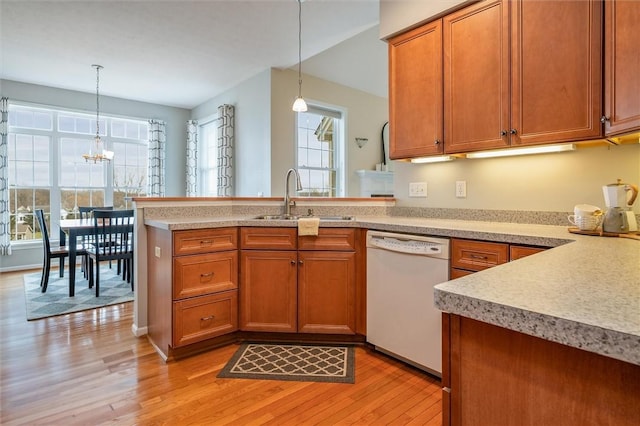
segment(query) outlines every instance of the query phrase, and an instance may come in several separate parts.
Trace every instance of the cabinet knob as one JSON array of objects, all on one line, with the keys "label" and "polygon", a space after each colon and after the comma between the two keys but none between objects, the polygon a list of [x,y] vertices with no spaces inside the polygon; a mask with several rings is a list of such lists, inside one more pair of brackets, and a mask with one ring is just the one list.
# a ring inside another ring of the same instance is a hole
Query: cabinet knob
[{"label": "cabinet knob", "polygon": [[501,130],[500,135],[503,137],[507,135],[507,131],[505,130]]},{"label": "cabinet knob", "polygon": [[294,260],[292,260],[290,261],[291,265],[296,265],[296,261]]},{"label": "cabinet knob", "polygon": [[608,121],[610,121],[610,117],[605,116],[603,115],[600,120],[602,124],[603,124]]},{"label": "cabinet knob", "polygon": [[436,145],[439,145],[441,141],[437,139],[434,141],[435,146]]},{"label": "cabinet knob", "polygon": [[511,129],[509,133],[512,135],[516,135],[517,134],[517,130],[515,129]]},{"label": "cabinet knob", "polygon": [[299,260],[299,264],[302,265],[305,263],[301,260]]}]

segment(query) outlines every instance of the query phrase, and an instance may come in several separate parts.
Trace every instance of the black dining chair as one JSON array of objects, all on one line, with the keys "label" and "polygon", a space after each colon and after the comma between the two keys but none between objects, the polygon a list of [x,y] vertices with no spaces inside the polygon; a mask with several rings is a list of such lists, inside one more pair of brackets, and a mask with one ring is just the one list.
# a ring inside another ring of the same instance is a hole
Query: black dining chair
[{"label": "black dining chair", "polygon": [[[134,286],[133,277],[134,210],[101,210],[95,209],[93,213],[94,228],[93,239],[86,252],[89,258],[89,285],[91,289],[95,283],[96,298],[99,296],[100,270],[100,262],[116,260],[122,262],[123,276],[131,285],[132,291]],[[95,270],[95,281],[94,278],[94,268]]]},{"label": "black dining chair", "polygon": [[[51,265],[51,259],[59,258],[59,276],[64,277],[64,261],[69,255],[68,247],[66,246],[51,247],[49,235],[44,215],[44,211],[41,209],[36,209],[35,213],[41,233],[43,244],[44,253],[43,262],[43,271],[40,285],[42,293],[46,292],[48,284]],[[87,252],[83,247],[79,246],[77,249],[77,254],[86,258]],[[68,265],[71,267],[75,267],[75,265]]]},{"label": "black dining chair", "polygon": [[[97,209],[104,210],[113,210],[113,206],[105,206],[101,207],[97,206],[78,206],[79,218],[84,220],[88,220],[93,218],[93,211]],[[92,235],[87,235],[79,238],[80,242],[86,250],[93,237]],[[88,278],[88,257],[83,257],[82,270],[84,274],[85,278]]]}]

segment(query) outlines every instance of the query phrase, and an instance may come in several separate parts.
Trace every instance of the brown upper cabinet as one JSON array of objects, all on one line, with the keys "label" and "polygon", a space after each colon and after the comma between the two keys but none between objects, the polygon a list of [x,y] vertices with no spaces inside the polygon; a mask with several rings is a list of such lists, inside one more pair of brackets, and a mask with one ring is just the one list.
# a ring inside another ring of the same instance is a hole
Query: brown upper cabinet
[{"label": "brown upper cabinet", "polygon": [[443,124],[442,33],[442,21],[437,20],[391,39],[389,43],[389,66],[390,158],[397,159],[443,154]]},{"label": "brown upper cabinet", "polygon": [[510,146],[543,144],[591,139],[601,137],[602,87],[602,4],[600,0],[578,1],[482,1],[443,18],[445,153],[454,153]]},{"label": "brown upper cabinet", "polygon": [[[595,139],[602,137],[603,93],[603,0],[568,1],[486,0],[472,5],[393,38],[389,41],[390,107],[390,144],[391,158],[397,159],[446,153],[458,153],[513,146],[534,145]],[[630,30],[628,37],[635,36]],[[440,35],[443,43],[438,45]]]},{"label": "brown upper cabinet", "polygon": [[603,118],[605,125],[605,135],[612,136],[640,130],[640,34],[637,27],[640,20],[640,2],[636,0],[605,1],[605,114]]}]

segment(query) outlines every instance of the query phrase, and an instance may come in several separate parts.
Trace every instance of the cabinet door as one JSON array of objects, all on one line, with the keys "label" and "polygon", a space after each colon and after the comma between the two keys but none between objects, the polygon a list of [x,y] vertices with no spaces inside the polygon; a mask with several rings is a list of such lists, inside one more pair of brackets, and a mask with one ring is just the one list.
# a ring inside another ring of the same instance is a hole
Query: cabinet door
[{"label": "cabinet door", "polygon": [[509,145],[508,131],[510,127],[509,116],[510,108],[509,85],[509,25],[508,4],[499,0],[478,3],[443,18],[444,80],[444,122],[446,138],[445,153],[465,152],[491,148],[501,148]]},{"label": "cabinet door", "polygon": [[355,334],[355,252],[329,252],[309,251],[299,253],[298,296],[298,303],[299,307],[298,316],[298,332],[309,333]]},{"label": "cabinet door", "polygon": [[390,40],[389,51],[390,158],[395,159],[408,158],[443,153],[442,44],[442,30],[441,19],[401,35]]},{"label": "cabinet door", "polygon": [[512,261],[528,256],[544,251],[545,249],[542,248],[525,246],[511,245],[509,249],[510,249],[510,261]]},{"label": "cabinet door", "polygon": [[601,0],[575,1],[537,1],[519,0],[511,2],[511,65],[512,91],[511,122],[516,134],[511,136],[511,145],[528,145],[596,138],[601,137],[602,73],[602,4]]},{"label": "cabinet door", "polygon": [[640,130],[640,35],[637,27],[640,20],[640,3],[636,0],[605,1],[605,115],[607,119],[605,123],[605,134],[612,135]]},{"label": "cabinet door", "polygon": [[240,285],[240,329],[247,331],[297,332],[297,255],[295,251],[275,251],[241,250]]}]

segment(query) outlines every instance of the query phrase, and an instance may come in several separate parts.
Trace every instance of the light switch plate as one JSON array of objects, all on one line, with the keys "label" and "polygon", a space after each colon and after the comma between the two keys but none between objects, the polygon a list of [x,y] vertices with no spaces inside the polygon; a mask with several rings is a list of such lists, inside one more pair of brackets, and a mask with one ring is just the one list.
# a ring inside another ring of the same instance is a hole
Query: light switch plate
[{"label": "light switch plate", "polygon": [[427,197],[427,183],[425,182],[413,182],[409,184],[409,197]]},{"label": "light switch plate", "polygon": [[161,248],[157,246],[155,248],[155,257],[160,258],[161,256]]}]

